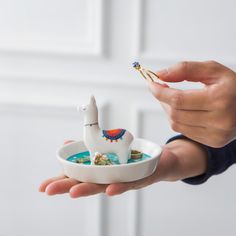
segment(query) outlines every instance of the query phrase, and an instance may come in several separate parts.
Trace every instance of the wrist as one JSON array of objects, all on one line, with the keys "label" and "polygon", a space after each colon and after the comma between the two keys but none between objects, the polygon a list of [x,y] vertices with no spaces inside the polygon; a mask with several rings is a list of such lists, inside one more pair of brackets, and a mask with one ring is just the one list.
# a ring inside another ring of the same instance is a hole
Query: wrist
[{"label": "wrist", "polygon": [[180,180],[178,177],[177,173],[179,163],[178,165],[178,163],[179,161],[177,156],[170,150],[165,146],[163,149],[162,155],[161,156],[160,161],[157,167],[157,182],[162,181],[175,181]]},{"label": "wrist", "polygon": [[160,180],[165,181],[175,181],[203,174],[207,168],[207,151],[199,144],[193,141],[185,139],[177,139],[165,145],[161,159],[158,168]]}]

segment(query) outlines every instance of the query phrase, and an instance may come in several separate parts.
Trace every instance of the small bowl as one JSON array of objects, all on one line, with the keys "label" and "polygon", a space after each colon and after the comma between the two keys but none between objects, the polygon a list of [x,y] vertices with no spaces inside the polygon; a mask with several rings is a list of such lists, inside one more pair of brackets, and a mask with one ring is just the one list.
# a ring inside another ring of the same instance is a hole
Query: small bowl
[{"label": "small bowl", "polygon": [[84,182],[103,184],[107,184],[121,182],[129,182],[144,178],[152,174],[155,170],[158,164],[162,150],[160,146],[154,143],[144,139],[134,139],[131,146],[131,150],[137,150],[150,156],[150,158],[136,162],[126,164],[108,165],[104,166],[98,165],[88,165],[75,163],[65,160],[69,157],[78,153],[87,151],[83,141],[80,141],[67,144],[63,146],[58,150],[57,155],[58,159],[62,166],[64,171],[64,174],[69,177],[75,179],[79,181]]}]

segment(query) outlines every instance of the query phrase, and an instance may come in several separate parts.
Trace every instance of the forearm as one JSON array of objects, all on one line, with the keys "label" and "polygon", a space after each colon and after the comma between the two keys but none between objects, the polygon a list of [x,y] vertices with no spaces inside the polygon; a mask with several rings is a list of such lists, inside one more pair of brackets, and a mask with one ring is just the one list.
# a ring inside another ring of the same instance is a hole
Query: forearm
[{"label": "forearm", "polygon": [[195,142],[183,139],[177,139],[165,145],[162,157],[158,166],[157,172],[159,173],[159,181],[175,181],[203,174],[207,168],[207,151],[201,146]]}]

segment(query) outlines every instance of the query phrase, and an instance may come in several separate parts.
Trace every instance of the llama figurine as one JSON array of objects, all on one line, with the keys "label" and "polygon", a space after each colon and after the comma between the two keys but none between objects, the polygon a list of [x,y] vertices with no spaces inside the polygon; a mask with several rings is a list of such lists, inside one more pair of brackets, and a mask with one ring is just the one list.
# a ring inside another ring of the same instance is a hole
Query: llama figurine
[{"label": "llama figurine", "polygon": [[118,157],[120,164],[126,164],[131,155],[131,150],[130,145],[133,140],[133,135],[128,131],[124,129],[105,130],[101,130],[98,123],[98,111],[95,98],[91,96],[89,105],[82,105],[79,109],[83,112],[84,118],[84,129],[83,138],[85,145],[90,153],[91,164],[94,164],[95,153],[105,154],[110,153],[115,153]]}]

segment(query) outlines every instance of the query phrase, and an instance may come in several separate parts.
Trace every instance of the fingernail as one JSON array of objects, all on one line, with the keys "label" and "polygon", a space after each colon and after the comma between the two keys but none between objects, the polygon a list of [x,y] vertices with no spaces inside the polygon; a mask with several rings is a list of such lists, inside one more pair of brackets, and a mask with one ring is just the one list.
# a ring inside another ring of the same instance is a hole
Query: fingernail
[{"label": "fingernail", "polygon": [[45,190],[45,193],[50,196],[55,195],[55,194],[51,192],[49,186],[47,186]]},{"label": "fingernail", "polygon": [[64,140],[64,145],[67,144],[74,142],[76,141],[72,140],[66,140],[65,142]]},{"label": "fingernail", "polygon": [[164,69],[162,70],[161,70],[156,73],[158,77],[161,77],[159,78],[166,76],[168,73],[168,69]]}]

